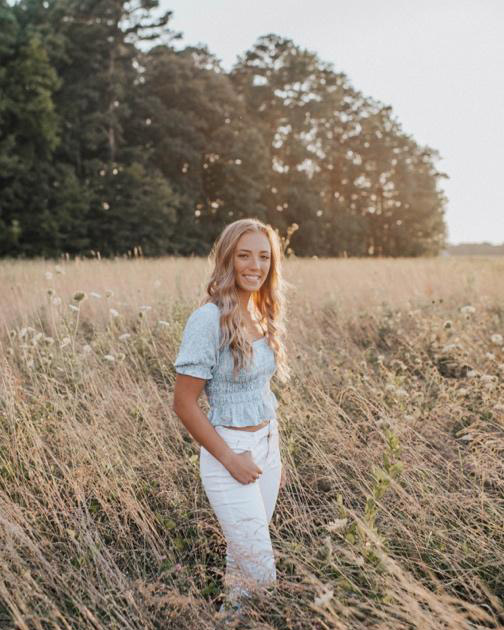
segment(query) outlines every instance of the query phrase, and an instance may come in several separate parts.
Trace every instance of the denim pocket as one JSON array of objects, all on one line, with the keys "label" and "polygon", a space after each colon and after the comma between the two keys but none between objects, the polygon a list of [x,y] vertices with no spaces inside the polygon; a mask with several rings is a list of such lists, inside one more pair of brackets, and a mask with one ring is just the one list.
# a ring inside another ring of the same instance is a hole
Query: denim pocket
[{"label": "denim pocket", "polygon": [[226,435],[222,436],[228,446],[233,452],[238,453],[248,451],[252,451],[252,445],[247,440],[240,436],[233,437],[229,437]]},{"label": "denim pocket", "polygon": [[252,446],[249,440],[246,435],[243,435],[243,432],[231,429],[225,430],[219,429],[217,431],[221,437],[226,443],[229,447],[229,448],[235,452],[243,452],[247,450],[252,450]]},{"label": "denim pocket", "polygon": [[252,452],[252,450],[249,445],[243,444],[232,445],[228,444],[229,448],[235,453],[238,454],[246,452]]},{"label": "denim pocket", "polygon": [[[248,441],[239,436],[232,436],[228,437],[226,433],[226,435],[221,435],[229,448],[236,454],[242,453],[247,451],[252,452],[252,447]],[[201,445],[200,448],[200,457],[210,457],[215,459],[213,455],[206,449]]]}]

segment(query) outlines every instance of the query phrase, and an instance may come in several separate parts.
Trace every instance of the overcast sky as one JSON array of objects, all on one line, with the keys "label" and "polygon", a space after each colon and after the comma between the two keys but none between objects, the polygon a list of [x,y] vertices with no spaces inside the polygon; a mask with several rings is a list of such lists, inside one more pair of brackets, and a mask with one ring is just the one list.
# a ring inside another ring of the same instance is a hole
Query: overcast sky
[{"label": "overcast sky", "polygon": [[259,36],[272,33],[293,39],[299,45],[317,53],[322,60],[332,62],[337,70],[345,73],[355,88],[391,106],[404,131],[414,137],[418,143],[437,149],[442,157],[435,166],[450,177],[440,182],[449,200],[446,211],[449,243],[488,241],[495,244],[504,242],[504,0],[385,0],[312,0],[305,2],[293,0],[161,0],[163,9],[173,9],[172,28],[182,32],[184,37],[178,46],[205,43],[228,70],[239,55],[251,47]]}]

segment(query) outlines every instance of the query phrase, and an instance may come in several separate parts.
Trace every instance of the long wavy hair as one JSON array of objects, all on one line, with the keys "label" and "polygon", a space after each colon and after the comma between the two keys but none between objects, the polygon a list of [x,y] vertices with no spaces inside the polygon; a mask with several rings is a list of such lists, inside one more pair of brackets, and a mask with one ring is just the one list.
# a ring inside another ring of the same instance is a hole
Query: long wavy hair
[{"label": "long wavy hair", "polygon": [[271,249],[271,260],[269,272],[264,282],[258,291],[253,292],[251,297],[255,310],[255,315],[266,334],[267,342],[275,354],[278,378],[284,383],[291,378],[283,339],[286,333],[285,324],[285,290],[288,283],[283,279],[282,272],[283,251],[280,238],[275,229],[255,218],[245,218],[234,221],[225,227],[215,242],[209,256],[210,264],[213,268],[206,289],[206,294],[200,305],[211,302],[217,305],[221,311],[220,322],[221,340],[220,349],[229,344],[233,359],[233,374],[235,379],[239,370],[250,363],[253,353],[253,348],[247,337],[245,330],[245,322],[241,313],[238,290],[235,279],[234,256],[237,244],[241,236],[248,232],[261,232],[267,236]]}]

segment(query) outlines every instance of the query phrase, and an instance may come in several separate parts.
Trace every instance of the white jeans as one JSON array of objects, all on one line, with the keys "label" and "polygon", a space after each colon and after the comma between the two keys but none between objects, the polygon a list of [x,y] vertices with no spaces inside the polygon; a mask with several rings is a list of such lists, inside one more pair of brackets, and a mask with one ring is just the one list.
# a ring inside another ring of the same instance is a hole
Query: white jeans
[{"label": "white jeans", "polygon": [[256,431],[249,431],[230,429],[220,425],[214,428],[235,453],[250,451],[255,462],[263,471],[258,480],[244,485],[235,479],[221,463],[202,446],[200,446],[200,475],[205,492],[219,522],[227,542],[225,585],[228,600],[235,601],[241,596],[248,594],[262,585],[270,585],[276,582],[276,572],[274,555],[269,532],[269,523],[272,517],[278,495],[282,464],[280,458],[278,425],[275,418],[267,425]]}]

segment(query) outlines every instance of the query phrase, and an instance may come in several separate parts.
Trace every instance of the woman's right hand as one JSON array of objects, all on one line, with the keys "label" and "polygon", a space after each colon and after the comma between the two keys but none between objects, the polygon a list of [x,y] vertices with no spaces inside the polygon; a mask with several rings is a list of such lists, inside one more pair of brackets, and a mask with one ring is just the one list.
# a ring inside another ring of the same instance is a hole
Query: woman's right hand
[{"label": "woman's right hand", "polygon": [[242,453],[233,453],[225,465],[227,469],[235,479],[243,484],[248,484],[258,479],[262,473],[261,468],[256,464],[252,458],[251,451],[245,451]]}]

